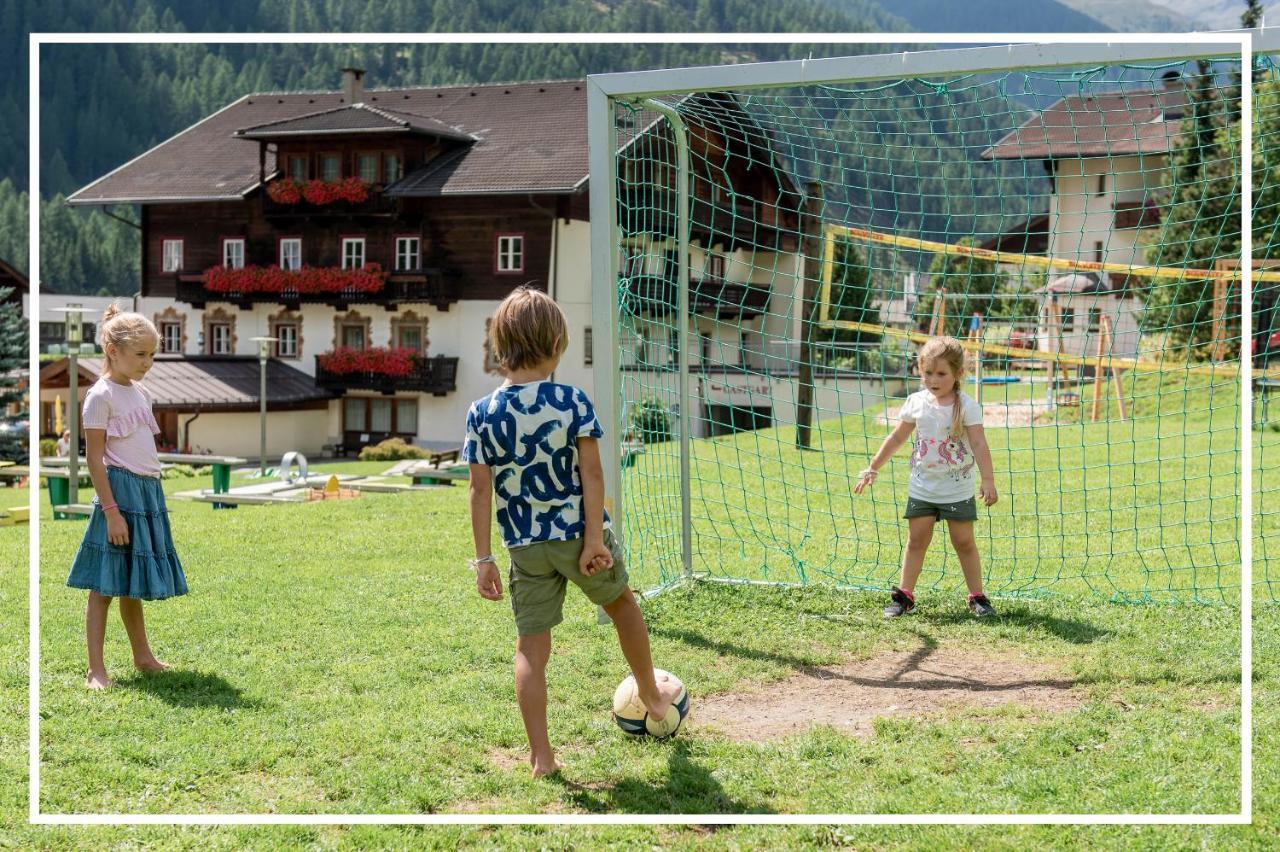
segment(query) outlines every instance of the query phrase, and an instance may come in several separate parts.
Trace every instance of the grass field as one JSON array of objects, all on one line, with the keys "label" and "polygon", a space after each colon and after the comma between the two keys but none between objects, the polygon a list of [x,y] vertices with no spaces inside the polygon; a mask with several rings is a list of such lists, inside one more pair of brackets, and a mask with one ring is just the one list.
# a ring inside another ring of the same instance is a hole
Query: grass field
[{"label": "grass field", "polygon": [[[1089,423],[1071,422],[1080,409],[1063,409],[1054,415],[1069,418],[1059,425],[987,429],[1001,502],[979,513],[978,531],[989,590],[1006,595],[1098,594],[1119,600],[1236,602],[1239,588],[1239,412],[1236,384],[1205,376],[1178,378],[1141,376],[1128,383],[1135,417]],[[884,590],[895,581],[906,529],[901,516],[906,497],[908,449],[900,451],[868,493],[853,495],[853,486],[888,431],[882,403],[843,417],[819,421],[813,433],[814,452],[795,449],[795,428],[785,425],[695,443],[691,464],[694,571],[718,578],[822,583]],[[625,474],[623,506],[628,540],[649,571],[639,579],[649,588],[681,576],[678,442],[650,444]],[[962,588],[958,567],[938,531],[920,586],[955,593]],[[989,389],[983,400],[989,414],[1007,398],[1016,403],[1023,387]]]},{"label": "grass field", "polygon": [[[518,761],[524,743],[511,686],[510,610],[475,596],[466,563],[468,532],[464,490],[455,488],[403,496],[370,495],[348,502],[214,512],[206,505],[174,502],[174,524],[193,594],[146,607],[154,644],[178,671],[144,678],[129,672],[127,645],[115,617],[109,625],[107,659],[121,686],[104,696],[83,692],[83,595],[61,585],[84,523],[45,521],[42,566],[42,807],[49,812],[555,812],[559,813],[965,811],[1226,811],[1238,808],[1238,616],[1234,607],[1108,605],[1068,596],[1003,603],[1004,620],[982,625],[961,616],[959,600],[946,594],[913,622],[884,625],[879,595],[694,585],[646,603],[658,661],[690,682],[696,707],[707,696],[905,647],[1007,655],[1053,667],[1075,682],[1080,706],[1051,716],[1012,705],[993,711],[962,707],[925,717],[880,719],[868,740],[820,727],[777,742],[756,745],[696,727],[667,744],[626,741],[607,717],[608,694],[624,670],[614,642],[580,598],[568,607],[551,665],[552,733],[569,768],[560,782],[533,782]],[[145,844],[166,848],[391,847],[579,848],[604,843],[677,848],[933,846],[1166,848],[1280,843],[1280,690],[1275,655],[1280,619],[1274,607],[1260,608],[1255,624],[1256,827],[1047,828],[625,827],[436,828],[36,828],[19,824],[25,813],[25,586],[22,571],[5,570],[0,599],[6,641],[0,790],[9,843],[53,848]],[[0,530],[0,565],[22,565],[26,546],[18,530]],[[179,491],[205,482],[172,480],[166,488]],[[342,469],[377,470],[386,466],[346,464]]]}]

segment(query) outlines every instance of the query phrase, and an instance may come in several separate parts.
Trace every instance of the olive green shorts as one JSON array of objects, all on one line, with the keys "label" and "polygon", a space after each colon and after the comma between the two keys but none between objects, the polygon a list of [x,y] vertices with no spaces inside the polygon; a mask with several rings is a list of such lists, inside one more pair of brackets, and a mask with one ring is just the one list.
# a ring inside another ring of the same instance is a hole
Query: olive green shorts
[{"label": "olive green shorts", "polygon": [[909,519],[920,517],[931,516],[938,520],[977,521],[976,499],[972,497],[966,500],[953,502],[937,503],[908,497],[906,509],[902,518]]},{"label": "olive green shorts", "polygon": [[611,530],[605,528],[603,539],[613,558],[613,567],[588,577],[581,573],[577,564],[584,544],[582,539],[539,542],[510,549],[509,590],[518,634],[525,635],[546,632],[563,620],[562,610],[568,581],[575,583],[593,603],[601,606],[615,601],[628,587],[628,578],[621,549]]}]

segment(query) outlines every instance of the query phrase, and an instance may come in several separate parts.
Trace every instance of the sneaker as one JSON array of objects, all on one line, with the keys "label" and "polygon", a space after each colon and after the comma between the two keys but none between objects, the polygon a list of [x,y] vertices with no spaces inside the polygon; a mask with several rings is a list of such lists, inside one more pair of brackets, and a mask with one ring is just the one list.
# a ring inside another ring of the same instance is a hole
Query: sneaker
[{"label": "sneaker", "polygon": [[998,615],[996,611],[986,596],[980,594],[968,596],[968,608],[975,616],[980,618]]},{"label": "sneaker", "polygon": [[911,594],[900,588],[894,587],[891,594],[891,603],[883,609],[885,618],[894,618],[914,612],[916,605]]}]

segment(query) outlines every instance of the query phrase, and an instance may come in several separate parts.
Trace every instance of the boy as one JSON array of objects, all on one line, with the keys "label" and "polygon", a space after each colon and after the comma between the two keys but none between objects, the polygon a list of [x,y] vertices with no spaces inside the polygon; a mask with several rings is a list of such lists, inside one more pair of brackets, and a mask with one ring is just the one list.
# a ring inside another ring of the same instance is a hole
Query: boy
[{"label": "boy", "polygon": [[476,557],[471,562],[481,597],[500,601],[503,589],[491,547],[492,494],[498,494],[497,518],[511,559],[509,583],[518,636],[515,661],[516,694],[531,749],[530,760],[535,778],[559,771],[547,731],[545,670],[551,651],[551,629],[561,621],[567,581],[571,581],[610,616],[648,712],[656,720],[662,720],[680,690],[676,682],[655,680],[646,622],[630,589],[619,546],[603,508],[603,478],[597,441],[604,433],[585,391],[549,380],[568,344],[568,322],[558,305],[543,291],[521,287],[499,304],[490,326],[490,344],[507,380],[494,392],[469,406],[462,459],[470,464],[470,510]]}]

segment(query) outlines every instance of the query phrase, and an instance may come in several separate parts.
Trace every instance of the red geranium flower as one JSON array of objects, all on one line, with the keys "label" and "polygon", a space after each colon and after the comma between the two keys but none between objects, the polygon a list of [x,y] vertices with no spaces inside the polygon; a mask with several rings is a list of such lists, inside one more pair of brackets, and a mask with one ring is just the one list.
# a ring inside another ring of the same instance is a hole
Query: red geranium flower
[{"label": "red geranium flower", "polygon": [[338,347],[333,350],[318,356],[318,362],[321,369],[334,374],[353,374],[357,373],[389,376],[403,378],[412,374],[418,354],[416,350],[411,348],[393,348],[375,347],[360,349],[349,347]]},{"label": "red geranium flower", "polygon": [[303,267],[297,270],[284,270],[277,266],[248,266],[241,268],[211,267],[203,273],[203,287],[211,293],[232,294],[369,294],[382,292],[388,275],[376,262],[362,268],[344,269],[332,267]]},{"label": "red geranium flower", "polygon": [[366,201],[370,194],[370,184],[357,177],[349,177],[335,181],[313,180],[302,182],[287,177],[273,181],[267,185],[267,194],[275,203],[291,205],[297,204],[304,200],[315,205],[325,205],[340,201],[359,203]]}]

